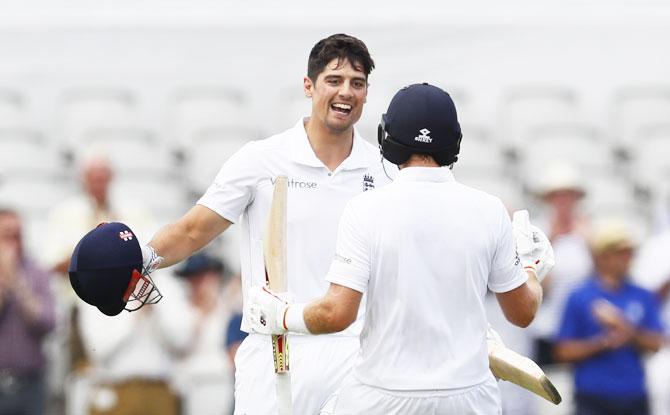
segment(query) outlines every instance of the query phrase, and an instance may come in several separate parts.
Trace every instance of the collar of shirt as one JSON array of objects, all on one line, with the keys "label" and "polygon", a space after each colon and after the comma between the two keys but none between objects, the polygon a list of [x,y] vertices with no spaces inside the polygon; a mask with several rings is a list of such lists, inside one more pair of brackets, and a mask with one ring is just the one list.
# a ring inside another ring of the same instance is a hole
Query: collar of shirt
[{"label": "collar of shirt", "polygon": [[[325,167],[322,161],[318,159],[312,148],[306,133],[304,124],[308,118],[301,118],[292,129],[290,144],[290,152],[292,160],[297,163],[314,167]],[[354,128],[354,134],[352,150],[350,154],[341,164],[337,170],[346,169],[366,168],[369,164],[363,143],[358,131]]]},{"label": "collar of shirt", "polygon": [[406,167],[400,170],[399,170],[394,181],[405,181],[428,182],[454,182],[455,179],[451,170],[447,167]]}]

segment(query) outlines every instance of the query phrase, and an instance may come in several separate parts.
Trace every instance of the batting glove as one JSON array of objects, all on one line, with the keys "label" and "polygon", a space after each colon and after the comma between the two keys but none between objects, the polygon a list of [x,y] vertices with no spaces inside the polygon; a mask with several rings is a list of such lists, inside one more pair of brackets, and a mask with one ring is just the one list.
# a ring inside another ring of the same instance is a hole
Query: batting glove
[{"label": "batting glove", "polygon": [[158,255],[154,249],[154,248],[149,245],[143,245],[141,246],[143,265],[143,275],[149,275],[159,267],[164,258]]},{"label": "batting glove", "polygon": [[272,291],[264,285],[252,286],[249,296],[248,321],[252,329],[256,332],[263,334],[285,334],[288,330],[285,324],[284,318],[290,302],[287,299],[287,293],[278,294]]},{"label": "batting glove", "polygon": [[530,223],[528,211],[526,210],[514,211],[512,222],[513,232],[516,242],[516,249],[524,269],[534,271],[540,283],[551,270],[555,264],[553,249],[550,242],[545,234],[538,228]]}]

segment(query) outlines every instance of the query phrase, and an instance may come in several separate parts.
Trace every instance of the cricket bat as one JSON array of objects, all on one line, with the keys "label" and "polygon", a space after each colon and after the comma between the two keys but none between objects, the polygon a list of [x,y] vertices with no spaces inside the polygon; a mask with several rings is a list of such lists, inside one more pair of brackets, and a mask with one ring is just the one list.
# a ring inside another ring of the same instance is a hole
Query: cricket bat
[{"label": "cricket bat", "polygon": [[[287,219],[286,215],[287,207],[288,180],[286,176],[278,176],[275,181],[271,205],[266,226],[263,245],[266,280],[271,290],[278,293],[287,292],[287,253],[286,249]],[[274,364],[276,376],[276,400],[279,415],[292,415],[292,406],[291,383],[289,368],[289,355],[287,335],[272,335],[272,341]]]},{"label": "cricket bat", "polygon": [[502,344],[489,342],[489,364],[491,372],[498,378],[507,381],[511,382],[528,390],[557,405],[562,401],[560,394],[541,368],[531,359],[513,351]]}]

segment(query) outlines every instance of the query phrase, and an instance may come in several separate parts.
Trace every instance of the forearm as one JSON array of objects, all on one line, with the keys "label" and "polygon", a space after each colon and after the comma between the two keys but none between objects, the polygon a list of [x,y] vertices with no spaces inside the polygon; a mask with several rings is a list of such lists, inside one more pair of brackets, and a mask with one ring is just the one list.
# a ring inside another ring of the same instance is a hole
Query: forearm
[{"label": "forearm", "polygon": [[632,342],[636,347],[639,350],[643,352],[657,352],[661,347],[663,343],[663,337],[661,334],[644,330],[637,330],[632,338]]},{"label": "forearm", "polygon": [[556,360],[566,363],[572,363],[579,362],[601,353],[607,350],[606,338],[600,337],[591,339],[585,340],[572,340],[562,341],[557,344],[554,351]]},{"label": "forearm", "polygon": [[38,329],[40,328],[40,320],[44,313],[39,298],[32,290],[25,280],[24,275],[17,275],[13,289],[14,296],[16,299],[22,315],[29,325]]},{"label": "forearm", "polygon": [[[331,284],[329,289],[325,296],[310,303],[305,305],[293,305],[289,306],[285,317],[289,326],[298,326],[304,322],[304,326],[310,334],[322,334],[338,332],[344,330],[348,327],[355,321],[360,303],[362,293],[346,287],[335,284]],[[300,321],[300,317],[300,313],[303,321]]]},{"label": "forearm", "polygon": [[196,205],[185,215],[177,221],[162,228],[153,237],[149,244],[163,260],[160,267],[167,267],[183,260],[204,246],[230,226],[231,223],[214,212],[200,205]]},{"label": "forearm", "polygon": [[345,324],[342,320],[337,317],[335,304],[329,298],[325,297],[311,303],[305,307],[303,317],[308,330],[313,334],[322,334],[338,332],[347,328],[349,324]]},{"label": "forearm", "polygon": [[527,282],[530,290],[529,306],[531,307],[533,316],[535,315],[541,304],[543,299],[543,288],[540,282],[538,281],[536,273],[531,270],[527,271],[528,278]]}]

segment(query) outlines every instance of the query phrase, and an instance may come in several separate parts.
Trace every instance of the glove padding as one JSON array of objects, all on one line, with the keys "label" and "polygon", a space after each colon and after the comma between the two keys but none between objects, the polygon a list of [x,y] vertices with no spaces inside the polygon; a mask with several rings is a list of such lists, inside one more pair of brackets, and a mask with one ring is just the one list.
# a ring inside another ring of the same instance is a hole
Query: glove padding
[{"label": "glove padding", "polygon": [[249,296],[249,311],[247,320],[253,331],[263,334],[285,334],[287,329],[284,323],[284,318],[288,307],[291,302],[288,297],[288,293],[275,293],[263,285],[252,286]]},{"label": "glove padding", "polygon": [[544,232],[530,223],[528,210],[521,210],[514,212],[512,221],[513,233],[516,243],[516,249],[524,269],[535,271],[537,278],[540,283],[551,270],[555,264],[554,253],[550,242]]},{"label": "glove padding", "polygon": [[143,264],[143,275],[147,276],[149,275],[158,268],[164,259],[163,257],[158,255],[154,249],[154,248],[149,245],[141,245],[142,258]]}]

